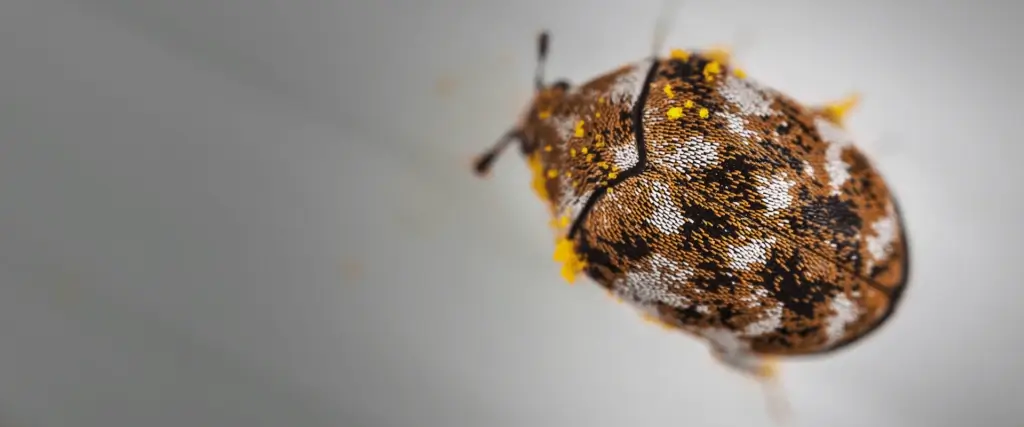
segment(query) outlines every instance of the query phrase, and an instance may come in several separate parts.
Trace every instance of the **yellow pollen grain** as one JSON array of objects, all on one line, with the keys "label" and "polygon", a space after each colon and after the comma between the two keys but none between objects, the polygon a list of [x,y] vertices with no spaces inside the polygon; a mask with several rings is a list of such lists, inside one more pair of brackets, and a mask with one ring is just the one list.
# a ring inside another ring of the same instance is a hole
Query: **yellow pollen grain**
[{"label": "yellow pollen grain", "polygon": [[671,58],[684,61],[689,60],[690,54],[684,50],[680,49],[671,49],[670,54]]},{"label": "yellow pollen grain", "polygon": [[599,163],[598,161],[598,166],[603,169],[608,169],[609,167],[608,163],[604,161],[600,161]]},{"label": "yellow pollen grain", "polygon": [[550,145],[546,145],[544,148],[545,151],[548,152],[552,151],[553,147]]},{"label": "yellow pollen grain", "polygon": [[703,71],[705,78],[709,81],[713,80],[714,76],[721,72],[721,67],[718,61],[710,61],[705,67]]},{"label": "yellow pollen grain", "polygon": [[581,153],[583,154],[587,154],[588,152],[588,148],[586,147],[582,147],[581,149]]},{"label": "yellow pollen grain", "polygon": [[674,119],[673,120],[681,118],[683,114],[683,112],[682,108],[678,107],[671,107],[667,112],[666,116],[670,119]]},{"label": "yellow pollen grain", "polygon": [[606,102],[604,97],[600,97],[598,100],[598,104],[604,104]]},{"label": "yellow pollen grain", "polygon": [[567,172],[566,173],[566,177],[570,178],[572,177],[572,173],[573,172],[569,171]]},{"label": "yellow pollen grain", "polygon": [[569,225],[570,221],[570,218],[566,215],[562,215],[558,220],[558,225],[563,228]]},{"label": "yellow pollen grain", "polygon": [[685,108],[689,109],[694,107],[694,102],[691,100],[686,100],[684,103],[684,108]]},{"label": "yellow pollen grain", "polygon": [[551,114],[549,111],[540,111],[538,114],[538,118],[542,120],[550,118]]},{"label": "yellow pollen grain", "polygon": [[550,178],[555,178],[559,175],[558,174],[557,170],[553,169],[551,169],[547,171],[547,177]]},{"label": "yellow pollen grain", "polygon": [[745,79],[747,75],[745,71],[739,68],[733,68],[733,73],[736,77],[741,79]]},{"label": "yellow pollen grain", "polygon": [[709,116],[709,112],[707,108],[701,108],[699,112],[699,116],[703,119],[707,119]]},{"label": "yellow pollen grain", "polygon": [[601,113],[599,112],[595,112],[595,116],[596,118],[600,118],[601,117]]},{"label": "yellow pollen grain", "polygon": [[674,98],[675,94],[671,86],[672,85],[666,84],[664,87],[664,91],[666,95],[670,98]]},{"label": "yellow pollen grain", "polygon": [[574,133],[576,137],[583,137],[585,133],[583,127],[584,123],[585,122],[581,120],[577,122],[575,126]]},{"label": "yellow pollen grain", "polygon": [[575,148],[571,148],[573,149],[570,149],[570,155],[571,157],[575,157],[577,153],[576,149]]},{"label": "yellow pollen grain", "polygon": [[588,162],[592,162],[594,158],[594,154],[593,153],[586,155],[586,161]]},{"label": "yellow pollen grain", "polygon": [[608,196],[609,195],[613,194],[614,190],[613,188],[608,188],[606,192],[607,192]]},{"label": "yellow pollen grain", "polygon": [[610,179],[614,179],[617,178],[618,174],[615,172],[611,172],[608,174],[608,178]]}]

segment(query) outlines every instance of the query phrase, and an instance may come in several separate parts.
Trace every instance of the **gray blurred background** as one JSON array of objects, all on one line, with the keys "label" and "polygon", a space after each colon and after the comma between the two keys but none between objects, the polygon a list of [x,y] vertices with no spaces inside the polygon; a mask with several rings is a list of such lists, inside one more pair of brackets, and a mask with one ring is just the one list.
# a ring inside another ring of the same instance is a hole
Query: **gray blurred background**
[{"label": "gray blurred background", "polygon": [[[324,0],[1,0],[0,10],[0,427],[325,426],[360,427],[771,426],[759,386],[713,363],[702,343],[643,323],[588,282],[568,287],[558,276],[544,207],[530,194],[527,169],[514,153],[500,162],[489,181],[472,176],[468,161],[505,131],[530,96],[535,34],[543,27],[553,30],[550,76],[580,81],[647,54],[660,1]],[[749,74],[806,102],[821,103],[859,90],[865,98],[849,124],[900,196],[912,239],[913,278],[900,314],[869,341],[832,357],[789,363],[783,374],[796,426],[1024,426],[1024,341],[1021,176],[1021,2],[1004,1],[685,1],[668,39],[671,48],[732,44]]]}]

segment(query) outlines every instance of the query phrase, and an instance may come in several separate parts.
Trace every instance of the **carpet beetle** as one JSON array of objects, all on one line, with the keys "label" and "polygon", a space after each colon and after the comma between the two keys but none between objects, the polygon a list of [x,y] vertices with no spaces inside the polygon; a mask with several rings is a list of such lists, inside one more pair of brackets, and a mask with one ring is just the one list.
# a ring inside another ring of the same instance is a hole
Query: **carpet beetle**
[{"label": "carpet beetle", "polygon": [[826,106],[807,106],[746,76],[723,51],[672,51],[668,57],[652,56],[621,67],[575,87],[564,80],[545,85],[543,71],[549,37],[540,36],[535,97],[514,128],[476,162],[476,172],[484,175],[501,150],[516,141],[533,172],[533,188],[549,207],[558,236],[554,255],[569,282],[583,273],[618,298],[635,305],[647,318],[706,340],[713,355],[728,366],[759,378],[772,377],[775,357],[829,353],[861,339],[883,324],[896,309],[908,277],[908,250],[901,214],[885,180],[856,146],[843,125],[843,115],[857,102],[852,98]]}]

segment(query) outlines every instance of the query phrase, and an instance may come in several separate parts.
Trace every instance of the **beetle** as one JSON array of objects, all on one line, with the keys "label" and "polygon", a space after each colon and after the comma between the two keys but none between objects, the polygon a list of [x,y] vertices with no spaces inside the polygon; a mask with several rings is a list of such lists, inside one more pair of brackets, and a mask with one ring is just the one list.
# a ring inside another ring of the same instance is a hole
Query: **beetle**
[{"label": "beetle", "polygon": [[486,174],[501,151],[515,142],[532,170],[533,188],[550,210],[557,235],[554,259],[562,263],[562,274],[570,283],[582,274],[666,327],[681,330],[705,340],[715,358],[742,373],[759,378],[773,377],[777,358],[831,353],[870,335],[892,316],[899,304],[909,276],[909,250],[901,212],[885,179],[855,144],[842,121],[857,102],[855,97],[822,106],[807,106],[751,78],[722,51],[673,51],[667,56],[652,55],[574,86],[564,79],[547,84],[542,77],[550,39],[545,31],[539,38],[534,98],[513,128],[475,161],[476,173]]}]

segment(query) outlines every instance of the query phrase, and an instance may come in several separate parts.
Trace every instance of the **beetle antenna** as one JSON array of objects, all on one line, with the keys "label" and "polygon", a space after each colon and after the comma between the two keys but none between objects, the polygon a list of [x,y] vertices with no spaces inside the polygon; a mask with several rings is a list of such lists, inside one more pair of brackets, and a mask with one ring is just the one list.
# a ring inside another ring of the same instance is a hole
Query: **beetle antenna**
[{"label": "beetle antenna", "polygon": [[653,38],[652,51],[652,56],[656,58],[661,53],[668,35],[674,22],[678,11],[684,0],[663,0],[656,24]]},{"label": "beetle antenna", "polygon": [[488,150],[478,157],[474,164],[474,169],[477,175],[482,176],[487,174],[490,170],[498,156],[506,149],[508,145],[514,141],[523,139],[521,131],[517,129],[512,129],[504,135]]},{"label": "beetle antenna", "polygon": [[541,91],[544,86],[544,74],[546,62],[548,54],[549,41],[550,37],[548,32],[545,30],[539,34],[537,44],[537,61],[534,81],[536,90]]}]

